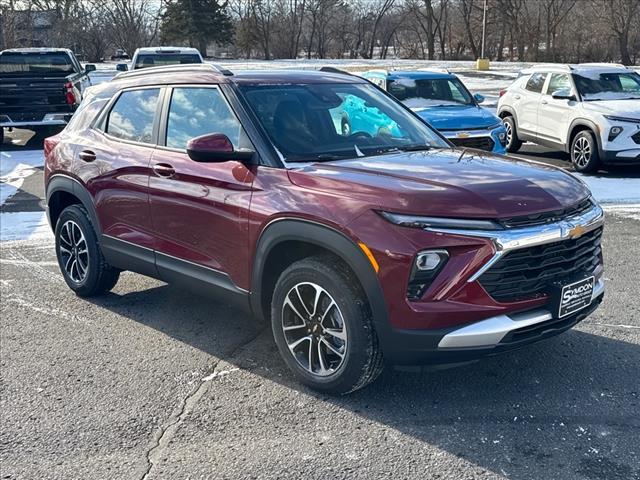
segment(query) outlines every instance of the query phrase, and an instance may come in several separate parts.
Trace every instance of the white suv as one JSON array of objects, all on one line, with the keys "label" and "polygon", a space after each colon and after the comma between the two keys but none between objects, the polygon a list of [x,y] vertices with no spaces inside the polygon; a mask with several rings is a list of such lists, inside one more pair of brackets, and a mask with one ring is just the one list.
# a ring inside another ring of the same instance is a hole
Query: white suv
[{"label": "white suv", "polygon": [[516,152],[525,140],[569,152],[576,171],[593,172],[602,164],[640,164],[640,74],[626,67],[610,64],[555,65],[541,65],[522,71],[518,79],[501,95],[498,106],[498,114],[503,120],[507,133],[507,152]]}]

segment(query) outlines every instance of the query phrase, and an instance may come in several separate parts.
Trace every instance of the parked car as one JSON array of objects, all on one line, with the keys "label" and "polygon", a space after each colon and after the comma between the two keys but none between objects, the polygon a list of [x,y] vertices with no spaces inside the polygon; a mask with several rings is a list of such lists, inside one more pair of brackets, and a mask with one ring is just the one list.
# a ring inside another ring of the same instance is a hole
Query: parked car
[{"label": "parked car", "polygon": [[633,70],[612,64],[580,64],[576,65],[540,65],[523,71],[520,76],[499,98],[498,112],[507,130],[507,151],[516,152],[525,140],[553,148],[569,153],[575,170],[582,172],[595,172],[602,164],[640,164],[640,75]]},{"label": "parked car", "polygon": [[0,144],[2,143],[4,127],[12,127],[49,129],[53,126],[65,125],[81,101],[83,93],[91,83],[89,72],[95,70],[95,65],[89,64],[82,66],[71,50],[54,48],[21,48],[0,51]]},{"label": "parked car", "polygon": [[204,62],[200,53],[196,48],[175,47],[166,46],[162,47],[156,47],[138,48],[134,53],[131,63],[131,67],[124,63],[117,65],[117,70],[120,71],[134,70],[156,66],[179,64],[198,64]]},{"label": "parked car", "polygon": [[[499,117],[478,105],[485,100],[481,94],[472,95],[457,76],[447,71],[400,71],[372,70],[362,74],[362,76],[394,96],[440,132],[453,143],[458,146],[483,149],[497,153],[505,153],[506,132]],[[359,105],[357,109],[346,109],[344,124],[348,127],[357,115],[362,115],[365,108]]]},{"label": "parked car", "polygon": [[[80,111],[62,133],[45,141],[45,176],[47,213],[54,232],[59,267],[68,286],[80,296],[100,295],[114,287],[122,270],[131,270],[232,301],[269,321],[281,357],[300,381],[323,392],[344,393],[363,387],[377,377],[384,363],[399,365],[464,363],[535,342],[569,329],[592,312],[603,299],[604,285],[601,246],[604,215],[584,184],[562,169],[458,149],[390,96],[360,77],[331,72],[259,71],[234,74],[208,64],[174,66],[131,72],[93,88]],[[340,108],[347,96],[357,97],[398,125],[396,132],[344,134],[340,130]]]},{"label": "parked car", "polygon": [[113,55],[110,57],[112,61],[117,60],[129,60],[130,58],[128,54],[122,49],[116,49]]}]

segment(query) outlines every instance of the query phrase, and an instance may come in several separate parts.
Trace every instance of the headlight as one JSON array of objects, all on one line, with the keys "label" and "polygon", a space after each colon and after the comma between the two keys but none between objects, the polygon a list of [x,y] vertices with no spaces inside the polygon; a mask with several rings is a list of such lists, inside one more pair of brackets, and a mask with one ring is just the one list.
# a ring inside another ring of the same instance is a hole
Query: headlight
[{"label": "headlight", "polygon": [[631,118],[627,117],[623,117],[610,115],[604,115],[604,117],[612,121],[624,122],[633,123],[640,123],[640,119]]},{"label": "headlight", "polygon": [[472,219],[450,218],[436,217],[418,216],[399,214],[381,211],[380,214],[384,218],[394,224],[407,227],[424,229],[428,228],[449,229],[476,230],[501,230],[502,228],[499,224],[490,220],[478,220]]}]

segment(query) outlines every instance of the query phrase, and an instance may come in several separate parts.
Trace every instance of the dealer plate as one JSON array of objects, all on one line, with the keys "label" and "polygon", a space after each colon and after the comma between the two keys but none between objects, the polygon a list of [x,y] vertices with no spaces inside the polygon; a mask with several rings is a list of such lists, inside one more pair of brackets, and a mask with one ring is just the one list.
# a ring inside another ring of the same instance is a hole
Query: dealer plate
[{"label": "dealer plate", "polygon": [[587,306],[591,303],[595,281],[595,277],[591,276],[563,287],[560,295],[558,311],[558,319],[576,312]]}]

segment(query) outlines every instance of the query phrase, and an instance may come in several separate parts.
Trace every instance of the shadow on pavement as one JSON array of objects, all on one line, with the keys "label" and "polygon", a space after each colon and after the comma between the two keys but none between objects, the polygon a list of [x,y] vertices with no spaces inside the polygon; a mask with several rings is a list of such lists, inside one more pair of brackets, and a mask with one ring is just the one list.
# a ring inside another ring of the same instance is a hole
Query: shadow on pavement
[{"label": "shadow on pavement", "polygon": [[[111,294],[92,302],[206,352],[251,373],[327,404],[356,414],[486,469],[509,478],[573,478],[619,480],[639,479],[640,473],[637,440],[640,436],[640,417],[629,412],[638,412],[640,391],[638,371],[640,352],[638,345],[573,330],[545,342],[461,368],[421,374],[398,372],[388,368],[375,383],[363,390],[344,397],[334,397],[318,394],[295,382],[279,357],[268,327],[231,308],[171,286],[159,287],[123,295]],[[256,330],[257,338],[242,350],[231,354],[214,347],[230,328]],[[235,325],[229,325],[225,318],[235,318]],[[181,315],[187,308],[191,316]],[[620,411],[621,403],[629,410]]]}]

